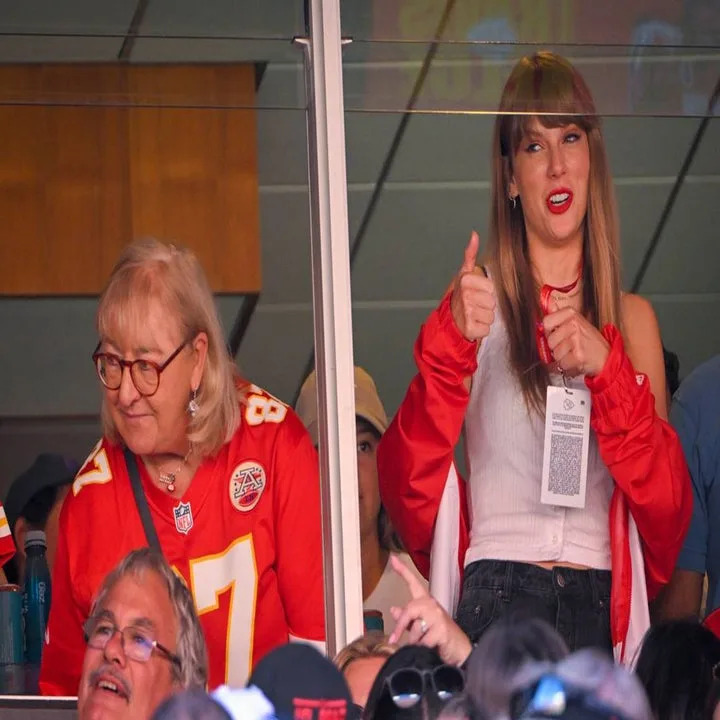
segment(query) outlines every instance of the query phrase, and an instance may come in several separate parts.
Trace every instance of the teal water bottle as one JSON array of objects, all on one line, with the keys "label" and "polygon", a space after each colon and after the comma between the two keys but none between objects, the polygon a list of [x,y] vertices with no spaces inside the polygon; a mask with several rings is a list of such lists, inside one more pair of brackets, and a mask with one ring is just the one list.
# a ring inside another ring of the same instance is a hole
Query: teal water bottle
[{"label": "teal water bottle", "polygon": [[50,573],[46,558],[46,539],[44,531],[28,531],[25,539],[26,561],[23,594],[23,609],[25,633],[25,660],[28,665],[39,667],[45,639],[45,633],[50,609],[51,597],[51,588]]},{"label": "teal water bottle", "polygon": [[384,632],[384,622],[382,612],[375,610],[365,610],[363,614],[365,632],[374,631]]}]

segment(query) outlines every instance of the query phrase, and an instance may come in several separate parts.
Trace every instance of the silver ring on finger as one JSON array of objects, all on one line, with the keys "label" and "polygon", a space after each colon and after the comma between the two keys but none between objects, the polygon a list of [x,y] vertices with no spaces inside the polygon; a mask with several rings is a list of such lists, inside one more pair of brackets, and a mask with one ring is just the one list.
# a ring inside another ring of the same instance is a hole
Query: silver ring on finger
[{"label": "silver ring on finger", "polygon": [[427,632],[429,628],[424,618],[420,618],[419,620],[420,626],[421,636],[424,636]]}]

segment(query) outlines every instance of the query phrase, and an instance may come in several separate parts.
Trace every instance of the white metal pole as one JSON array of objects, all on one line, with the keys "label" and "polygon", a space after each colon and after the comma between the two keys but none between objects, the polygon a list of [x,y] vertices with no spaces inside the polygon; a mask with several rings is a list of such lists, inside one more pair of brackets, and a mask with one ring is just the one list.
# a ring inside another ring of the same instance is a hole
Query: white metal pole
[{"label": "white metal pole", "polygon": [[355,415],[347,189],[339,0],[310,0],[310,37],[305,40],[309,114],[308,119],[309,166],[312,228],[312,258],[315,347],[319,402],[320,472],[322,491],[326,631],[328,650],[330,657],[363,632]]}]

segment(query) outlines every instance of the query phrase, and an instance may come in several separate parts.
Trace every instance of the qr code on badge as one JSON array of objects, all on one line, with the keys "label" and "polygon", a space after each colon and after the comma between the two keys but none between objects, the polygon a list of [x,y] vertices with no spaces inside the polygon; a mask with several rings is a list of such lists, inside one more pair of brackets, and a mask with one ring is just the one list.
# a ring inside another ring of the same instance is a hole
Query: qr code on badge
[{"label": "qr code on badge", "polygon": [[581,474],[582,437],[552,433],[551,438],[549,472],[549,489],[552,493],[569,496],[576,495],[580,492]]}]

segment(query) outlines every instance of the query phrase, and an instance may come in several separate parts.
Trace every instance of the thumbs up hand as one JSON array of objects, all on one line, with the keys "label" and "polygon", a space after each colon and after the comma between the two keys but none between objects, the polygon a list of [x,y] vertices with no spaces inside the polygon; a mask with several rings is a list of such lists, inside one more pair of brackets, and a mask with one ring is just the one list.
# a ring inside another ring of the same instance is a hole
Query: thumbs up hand
[{"label": "thumbs up hand", "polygon": [[479,247],[479,237],[477,232],[473,231],[464,253],[464,259],[461,267],[453,283],[453,290],[450,303],[453,320],[460,331],[469,341],[480,341],[489,334],[492,323],[494,319],[496,303],[494,289],[492,282],[476,264]]}]

